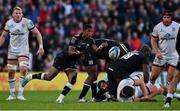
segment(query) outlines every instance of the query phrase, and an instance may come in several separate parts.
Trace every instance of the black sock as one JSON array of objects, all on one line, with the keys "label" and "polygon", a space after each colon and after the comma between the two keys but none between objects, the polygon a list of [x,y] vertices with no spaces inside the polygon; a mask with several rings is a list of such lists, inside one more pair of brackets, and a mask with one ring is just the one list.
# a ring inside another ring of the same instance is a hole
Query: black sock
[{"label": "black sock", "polygon": [[165,103],[170,103],[171,105],[172,98],[171,97],[167,97]]},{"label": "black sock", "polygon": [[38,73],[40,74],[36,74],[32,75],[32,78],[35,79],[41,79],[41,77],[42,73]]},{"label": "black sock", "polygon": [[83,88],[79,97],[80,100],[81,98],[82,100],[83,96],[84,98],[87,93],[90,87],[90,85],[86,84],[84,84]]},{"label": "black sock", "polygon": [[97,91],[97,82],[95,80],[91,86],[92,94],[92,98],[95,98]]},{"label": "black sock", "polygon": [[73,86],[69,83],[67,83],[64,88],[61,94],[63,94],[65,96],[71,91],[72,87]]}]

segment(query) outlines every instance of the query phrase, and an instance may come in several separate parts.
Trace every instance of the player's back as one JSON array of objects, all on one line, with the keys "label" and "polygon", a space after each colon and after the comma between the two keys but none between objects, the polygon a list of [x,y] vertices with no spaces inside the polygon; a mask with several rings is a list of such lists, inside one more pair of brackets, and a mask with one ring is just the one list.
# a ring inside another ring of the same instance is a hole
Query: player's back
[{"label": "player's back", "polygon": [[108,70],[111,70],[115,78],[119,78],[123,79],[129,77],[129,75],[136,71],[138,71],[142,69],[142,67],[143,63],[147,63],[148,65],[148,62],[144,55],[142,53],[134,51],[133,51],[131,52],[130,52],[123,56],[120,60],[114,61],[112,61],[110,62]]}]

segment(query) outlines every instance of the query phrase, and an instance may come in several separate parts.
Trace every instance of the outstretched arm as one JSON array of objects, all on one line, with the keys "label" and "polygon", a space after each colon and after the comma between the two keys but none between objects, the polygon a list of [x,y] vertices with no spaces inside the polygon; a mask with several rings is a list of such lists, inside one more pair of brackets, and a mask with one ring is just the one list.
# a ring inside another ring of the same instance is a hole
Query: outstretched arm
[{"label": "outstretched arm", "polygon": [[92,48],[95,53],[96,53],[103,49],[104,48],[108,46],[107,42],[103,42],[98,48],[95,43],[94,45],[93,43]]},{"label": "outstretched arm", "polygon": [[141,89],[143,93],[143,97],[147,97],[148,96],[148,92],[146,88],[146,85],[145,85],[143,77],[141,75],[140,79],[134,80],[136,86],[140,86]]}]

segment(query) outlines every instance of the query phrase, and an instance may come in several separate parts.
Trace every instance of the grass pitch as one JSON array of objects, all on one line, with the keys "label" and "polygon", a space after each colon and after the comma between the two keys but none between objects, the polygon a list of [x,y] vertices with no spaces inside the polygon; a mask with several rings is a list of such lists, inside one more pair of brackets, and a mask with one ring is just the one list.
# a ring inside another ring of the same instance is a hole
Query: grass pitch
[{"label": "grass pitch", "polygon": [[[158,102],[142,102],[130,103],[110,102],[99,102],[94,103],[90,102],[84,103],[78,103],[77,100],[78,95],[79,97],[80,91],[73,91],[69,93],[65,99],[65,103],[63,104],[61,104],[55,103],[55,101],[59,95],[60,93],[60,91],[25,91],[25,93],[24,94],[27,99],[26,101],[21,101],[17,100],[11,101],[6,101],[5,99],[8,97],[9,93],[10,92],[4,91],[0,91],[0,110],[168,110],[162,107],[164,102],[163,101],[163,96],[157,96],[157,98]],[[177,101],[175,98],[172,103],[172,107],[170,108],[167,109],[169,110],[180,110],[180,101]],[[90,99],[90,94],[88,94],[87,99]]]}]

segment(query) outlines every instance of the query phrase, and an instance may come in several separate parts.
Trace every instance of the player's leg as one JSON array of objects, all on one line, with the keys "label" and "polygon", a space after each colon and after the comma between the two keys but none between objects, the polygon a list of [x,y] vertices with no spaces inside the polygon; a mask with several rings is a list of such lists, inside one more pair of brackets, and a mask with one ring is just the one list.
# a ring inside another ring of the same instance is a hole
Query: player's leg
[{"label": "player's leg", "polygon": [[26,75],[25,80],[24,82],[23,80],[22,86],[24,87],[30,80],[34,79],[45,80],[50,81],[55,77],[57,76],[60,71],[60,70],[56,68],[53,66],[52,66],[48,73],[42,73],[30,74]]},{"label": "player's leg", "polygon": [[65,72],[68,78],[68,82],[64,87],[62,93],[61,93],[56,101],[56,102],[60,103],[64,103],[64,98],[71,90],[74,84],[76,83],[77,73],[76,69],[68,68],[65,70]]},{"label": "player's leg", "polygon": [[79,98],[79,102],[86,102],[86,100],[84,100],[84,98],[86,95],[89,89],[91,88],[92,92],[92,101],[95,96],[97,92],[97,65],[93,65],[91,66],[86,66],[86,70],[88,74],[88,76],[84,83],[83,88],[80,94]]},{"label": "player's leg", "polygon": [[169,83],[173,78],[173,77],[176,67],[172,65],[168,65],[168,67],[167,74],[168,72],[167,79]]},{"label": "player's leg", "polygon": [[24,87],[22,85],[22,81],[23,83],[26,73],[27,75],[28,69],[28,60],[29,60],[28,56],[20,56],[18,57],[19,67],[20,74],[19,83],[19,89],[17,99],[22,100],[26,100],[23,95]]},{"label": "player's leg", "polygon": [[158,77],[162,71],[163,70],[163,66],[161,66],[153,64],[152,67],[151,75],[150,78],[150,82],[153,84],[155,84],[155,82]]},{"label": "player's leg", "polygon": [[165,107],[170,107],[172,99],[173,99],[173,95],[176,90],[177,84],[179,83],[180,79],[180,60],[177,65],[177,71],[176,69],[174,76],[173,74],[173,78],[168,87],[168,92],[164,106]]},{"label": "player's leg", "polygon": [[58,54],[57,54],[56,58],[54,60],[53,66],[51,68],[48,73],[49,74],[41,73],[33,74],[29,74],[24,78],[27,80],[23,81],[23,82],[22,86],[24,87],[30,80],[35,79],[45,80],[50,81],[55,77],[57,76],[57,75],[60,71],[61,70],[65,69],[66,61],[68,64],[68,60],[66,60],[62,54],[62,53]]},{"label": "player's leg", "polygon": [[9,88],[10,94],[8,98],[5,100],[12,100],[16,99],[15,92],[15,73],[17,69],[17,65],[18,61],[17,59],[8,59],[8,65],[7,63],[8,71],[8,76]]},{"label": "player's leg", "polygon": [[52,66],[48,73],[42,73],[34,74],[32,75],[32,79],[38,79],[50,81],[53,79],[55,78],[53,77],[56,77],[60,71],[61,70],[59,70]]},{"label": "player's leg", "polygon": [[97,80],[98,72],[97,65],[92,65],[94,66],[90,66],[90,68],[88,70],[88,74],[91,75],[92,82],[91,83],[92,97],[92,102],[93,102],[97,92]]}]

